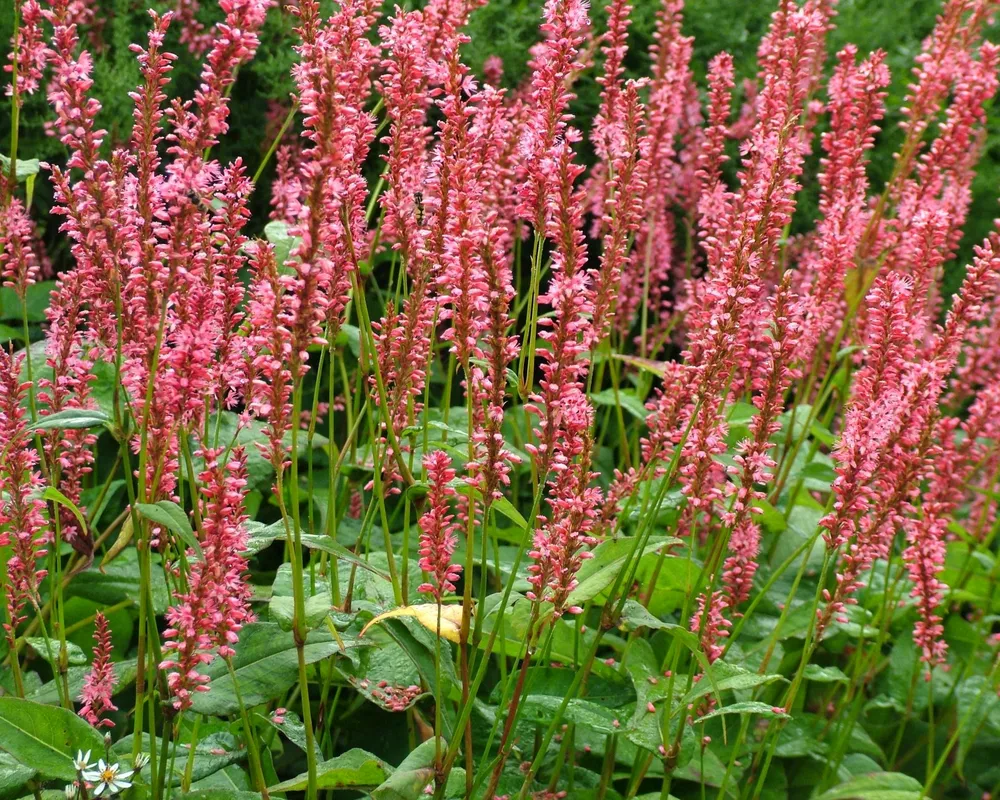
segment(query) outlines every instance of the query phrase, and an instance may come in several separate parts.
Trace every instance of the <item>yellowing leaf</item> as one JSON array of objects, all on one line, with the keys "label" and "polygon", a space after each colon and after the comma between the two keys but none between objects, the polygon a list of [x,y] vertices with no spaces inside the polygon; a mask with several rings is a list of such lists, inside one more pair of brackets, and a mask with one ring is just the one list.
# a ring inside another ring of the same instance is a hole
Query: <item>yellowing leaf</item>
[{"label": "yellowing leaf", "polygon": [[370,627],[387,619],[402,617],[414,617],[419,623],[432,632],[438,632],[440,622],[440,636],[452,642],[460,643],[460,635],[462,616],[462,607],[458,605],[419,604],[410,606],[401,607],[378,615],[368,622],[360,632],[359,637],[363,637]]}]

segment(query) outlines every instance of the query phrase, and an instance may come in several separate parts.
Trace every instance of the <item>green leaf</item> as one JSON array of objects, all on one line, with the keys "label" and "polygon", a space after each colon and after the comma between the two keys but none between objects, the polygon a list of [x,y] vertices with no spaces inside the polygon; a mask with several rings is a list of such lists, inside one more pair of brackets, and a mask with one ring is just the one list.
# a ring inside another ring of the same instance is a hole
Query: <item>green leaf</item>
[{"label": "green leaf", "polygon": [[447,745],[441,740],[429,739],[416,747],[390,776],[371,793],[372,800],[420,800],[425,789],[434,778],[434,758],[438,748],[444,749]]},{"label": "green leaf", "polygon": [[823,487],[829,488],[829,486],[836,478],[836,472],[830,465],[817,461],[812,461],[803,467],[798,473],[797,477],[804,479],[810,479],[819,483]]},{"label": "green leaf", "polygon": [[244,554],[251,556],[258,554],[279,539],[284,540],[286,534],[283,519],[266,525],[256,520],[246,522],[246,528],[248,535],[247,548]]},{"label": "green leaf", "polygon": [[[316,765],[317,785],[319,789],[353,789],[359,791],[368,791],[382,784],[392,772],[392,768],[381,759],[365,750],[354,748],[340,755]],[[304,790],[308,783],[308,773],[302,773],[297,776],[269,788],[269,793]]]},{"label": "green leaf", "polygon": [[293,248],[301,242],[301,238],[290,235],[286,221],[270,221],[264,228],[264,234],[266,238],[274,247],[275,260],[280,269],[288,259]]},{"label": "green leaf", "polygon": [[689,691],[681,703],[681,707],[685,707],[693,701],[714,691],[716,693],[727,690],[740,690],[753,688],[780,680],[786,680],[779,674],[766,674],[762,675],[756,672],[751,672],[720,660],[713,663],[708,672],[709,681],[702,680]]},{"label": "green leaf", "polygon": [[29,426],[29,430],[84,429],[104,425],[110,421],[110,417],[100,409],[66,409],[41,418],[36,422]]},{"label": "green leaf", "polygon": [[700,723],[712,718],[732,714],[755,714],[770,718],[779,718],[786,719],[791,717],[782,710],[767,704],[754,701],[746,701],[731,704],[717,708],[695,719],[694,723]]},{"label": "green leaf", "polygon": [[[51,664],[58,660],[60,649],[60,644],[59,640],[40,637],[26,637],[25,641],[39,656]],[[86,664],[88,659],[82,648],[71,642],[66,642],[68,664],[77,666]]]},{"label": "green leaf", "polygon": [[[16,182],[20,183],[29,177],[37,175],[40,169],[40,163],[39,159],[17,159],[15,166],[15,176]],[[0,166],[5,177],[10,175],[10,157],[0,153]]]},{"label": "green leaf", "polygon": [[814,682],[821,683],[849,682],[849,678],[840,668],[833,666],[824,667],[814,664],[810,664],[806,666],[803,674],[806,679]]},{"label": "green leaf", "polygon": [[[193,781],[200,781],[219,772],[232,765],[247,760],[247,751],[229,730],[217,730],[202,734],[194,747],[191,774]],[[185,754],[183,759],[179,757],[173,761],[168,780],[170,786],[182,785],[188,757],[191,753],[189,740],[179,752]],[[134,739],[134,734],[130,734],[115,742],[111,749],[113,759],[130,763]],[[139,750],[143,753],[150,754],[153,743],[148,733],[143,733]]]},{"label": "green leaf", "polygon": [[73,763],[77,750],[99,753],[103,751],[103,737],[93,728],[71,711],[57,707],[43,705],[19,698],[6,696],[0,698],[0,747],[22,764],[30,764],[41,777],[71,781],[77,776]]},{"label": "green leaf", "polygon": [[[319,627],[334,608],[330,591],[326,589],[305,599],[304,608],[305,623],[307,630],[313,630]],[[273,594],[269,603],[269,608],[271,615],[285,631],[292,631],[294,618],[294,597]]]},{"label": "green leaf", "polygon": [[608,388],[591,395],[591,400],[597,405],[613,407],[619,406],[637,419],[644,422],[649,414],[643,402],[638,398],[634,392],[627,390],[619,390],[616,396],[614,388]]},{"label": "green leaf", "polygon": [[[279,696],[298,680],[298,658],[293,634],[283,631],[275,623],[255,623],[242,628],[232,661],[240,692],[246,708],[259,705]],[[239,704],[230,674],[224,660],[217,658],[202,671],[209,677],[208,691],[194,694],[192,710],[198,713],[221,716],[239,712]],[[340,645],[322,631],[309,636],[304,647],[305,664],[310,664],[339,653]],[[345,646],[357,646],[357,642],[345,640]]]},{"label": "green leaf", "polygon": [[[593,557],[583,562],[577,574],[578,583],[567,599],[567,606],[580,606],[596,597],[613,584],[620,573],[625,569],[636,546],[634,538],[619,538],[602,541],[593,551]],[[676,538],[662,538],[648,542],[641,553],[635,556],[639,558],[650,553],[654,553],[679,542]]]},{"label": "green leaf", "polygon": [[[172,793],[172,797],[183,798],[186,800],[259,800],[263,796],[259,793],[249,791],[228,789],[220,786],[221,787],[194,790],[186,793]],[[217,774],[221,774],[226,771],[224,770]]]},{"label": "green leaf", "polygon": [[135,507],[137,512],[151,522],[170,531],[180,538],[186,545],[195,551],[199,558],[203,558],[203,552],[186,513],[177,503],[167,500],[161,500],[154,504],[144,503],[137,503]]},{"label": "green leaf", "polygon": [[[138,602],[140,585],[138,557],[137,551],[133,548],[126,550],[110,564],[101,568],[91,568],[75,575],[67,588],[69,595],[82,597],[102,605],[112,605],[126,599]],[[161,569],[155,567],[150,574],[154,610],[157,615],[165,613],[170,603],[170,595]],[[159,556],[154,556],[154,564],[159,567]]]},{"label": "green leaf", "polygon": [[47,486],[42,494],[42,498],[53,502],[63,506],[71,511],[84,532],[89,529],[85,518],[81,510],[74,501],[69,498],[63,493],[54,487]]},{"label": "green leaf", "polygon": [[307,548],[328,553],[366,570],[387,580],[391,579],[388,573],[377,568],[368,561],[347,549],[328,536],[302,533],[300,537],[302,545]]},{"label": "green leaf", "polygon": [[916,779],[901,773],[884,772],[856,777],[822,794],[815,800],[919,800],[923,795],[921,783]]},{"label": "green leaf", "polygon": [[[272,715],[268,714],[256,713],[256,717],[279,732],[300,749],[304,754],[307,750],[305,726],[300,717],[294,712],[285,710],[282,723],[275,722]],[[313,743],[318,762],[323,760],[322,753],[317,742]]]},{"label": "green leaf", "polygon": [[[698,660],[703,672],[709,676],[709,684],[714,680],[714,674],[702,650],[698,636],[685,627],[675,623],[663,622],[654,616],[640,604],[634,600],[629,600],[625,603],[620,620],[629,628],[646,627],[656,630],[662,630],[680,642]],[[722,687],[711,686],[710,690],[718,694]]]},{"label": "green leaf", "polygon": [[502,497],[493,501],[490,507],[512,522],[522,530],[528,528],[528,522],[510,501],[506,497]]},{"label": "green leaf", "polygon": [[[61,678],[56,678],[47,682],[36,689],[27,693],[27,699],[40,703],[58,705],[61,697]],[[112,693],[116,693],[126,686],[134,682],[137,670],[137,660],[133,658],[113,663],[113,668],[115,680]],[[90,665],[68,667],[66,678],[71,696],[78,697],[82,690],[85,679],[90,671]]]},{"label": "green leaf", "polygon": [[[0,318],[8,320],[16,320],[22,328],[25,317],[29,323],[43,323],[47,321],[46,313],[49,303],[49,296],[55,285],[55,281],[42,281],[29,286],[23,303],[15,291],[8,287],[0,288]],[[45,360],[45,341],[41,340],[31,344],[31,354],[34,367],[38,367],[43,376],[46,367]],[[35,377],[41,377],[37,371]],[[26,364],[22,368],[23,375]],[[49,370],[47,377],[52,374]]]},{"label": "green leaf", "polygon": [[978,735],[989,717],[997,711],[1000,704],[996,693],[985,676],[977,675],[968,678],[960,682],[956,690],[959,726],[959,736],[956,757],[957,774],[962,778],[965,760],[970,750],[976,743]]},{"label": "green leaf", "polygon": [[651,373],[661,378],[665,377],[666,371],[668,364],[664,362],[659,362],[649,359],[638,357],[613,353],[613,357],[625,363],[638,368],[643,371]]},{"label": "green leaf", "polygon": [[34,768],[23,765],[10,755],[0,750],[0,797],[6,797],[12,795],[38,773]]},{"label": "green leaf", "polygon": [[[599,735],[613,735],[620,732],[615,723],[619,715],[612,710],[585,699],[574,698],[567,704],[563,715],[566,722],[571,722]],[[564,698],[560,697],[533,694],[526,698],[524,710],[526,720],[541,724],[547,724],[552,720],[562,704]]]},{"label": "green leaf", "polygon": [[[192,782],[191,787],[192,792],[211,792],[222,800],[220,792],[224,792],[226,797],[230,797],[230,793],[238,795],[245,792],[252,794],[248,773],[238,765],[232,764],[198,781]],[[182,794],[186,798],[189,794]]]}]

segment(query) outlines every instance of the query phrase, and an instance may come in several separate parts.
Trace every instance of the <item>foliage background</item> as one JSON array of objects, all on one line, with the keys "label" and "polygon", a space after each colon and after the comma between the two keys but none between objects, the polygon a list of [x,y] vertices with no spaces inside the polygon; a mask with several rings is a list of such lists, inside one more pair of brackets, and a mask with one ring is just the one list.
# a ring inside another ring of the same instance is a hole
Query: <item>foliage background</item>
[{"label": "foliage background", "polygon": [[[869,170],[873,188],[877,191],[892,170],[892,156],[903,136],[898,124],[913,61],[940,8],[939,0],[840,0],[829,45],[831,55],[848,43],[855,43],[862,54],[880,47],[886,51],[893,81],[885,104],[889,110]],[[254,61],[242,70],[232,94],[231,130],[217,152],[222,162],[241,156],[254,171],[278,125],[267,125],[268,99],[286,103],[290,92],[294,17],[272,11],[261,35],[261,47]],[[131,129],[132,102],[128,95],[138,81],[138,68],[129,44],[145,40],[149,7],[165,12],[172,4],[142,0],[98,0],[101,29],[94,32],[95,94],[104,103],[99,123],[110,132],[109,144],[124,139]],[[756,49],[776,5],[776,0],[691,0],[684,11],[686,34],[694,36],[693,67],[703,89],[708,61],[723,49],[733,54],[738,79],[755,75]],[[468,30],[467,62],[477,71],[489,55],[500,55],[505,65],[505,84],[513,88],[526,76],[530,46],[537,40],[542,0],[491,0],[473,14]],[[944,280],[947,294],[956,289],[974,244],[983,240],[998,213],[991,188],[1000,184],[1000,112],[994,108],[990,114],[989,133],[974,185],[974,199],[959,258]],[[59,161],[65,155],[60,143],[45,133],[45,121],[50,117],[45,96],[40,93],[29,98],[21,115],[20,157]],[[648,52],[659,2],[655,0],[635,0],[627,66],[630,76],[648,74]],[[168,91],[172,96],[191,97],[201,64],[176,41],[180,30],[175,26],[168,35],[168,46],[179,55]],[[45,181],[38,181],[36,216],[56,267],[66,258],[65,245],[43,213],[51,203],[51,190]],[[597,111],[599,92],[592,70],[577,84],[576,123],[585,126]],[[817,156],[813,156],[799,201],[797,228],[809,229],[815,212]],[[272,164],[253,199],[254,215],[249,233],[259,233],[266,219]],[[6,48],[12,33],[12,14],[0,15],[0,39]],[[590,16],[599,30],[603,30],[605,0],[597,0]],[[0,129],[6,146],[9,128],[9,104],[0,104]],[[200,15],[207,25],[219,14],[214,3],[204,0]],[[1000,26],[996,22],[985,38],[996,41]],[[398,4],[409,9],[423,4],[417,0],[404,0]],[[389,14],[396,3],[386,0],[383,12]]]}]

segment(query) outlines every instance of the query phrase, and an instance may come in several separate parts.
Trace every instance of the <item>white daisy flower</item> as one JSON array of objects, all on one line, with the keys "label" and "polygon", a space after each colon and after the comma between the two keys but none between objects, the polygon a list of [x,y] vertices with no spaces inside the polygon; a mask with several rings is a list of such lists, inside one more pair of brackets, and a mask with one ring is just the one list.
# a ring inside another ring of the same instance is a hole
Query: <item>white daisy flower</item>
[{"label": "white daisy flower", "polygon": [[133,774],[134,770],[121,771],[119,764],[109,764],[100,758],[96,769],[84,773],[82,778],[94,784],[93,796],[98,797],[115,795],[132,786],[132,783],[128,780]]},{"label": "white daisy flower", "polygon": [[89,750],[85,752],[78,750],[76,757],[73,762],[76,771],[81,772],[92,769],[93,764],[90,764],[91,751]]}]

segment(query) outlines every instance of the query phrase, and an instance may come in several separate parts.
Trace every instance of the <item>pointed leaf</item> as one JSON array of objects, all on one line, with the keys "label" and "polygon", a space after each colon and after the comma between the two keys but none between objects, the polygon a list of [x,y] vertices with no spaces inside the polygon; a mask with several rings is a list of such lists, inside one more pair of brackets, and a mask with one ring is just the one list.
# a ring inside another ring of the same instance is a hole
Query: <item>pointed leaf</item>
[{"label": "pointed leaf", "polygon": [[76,776],[73,760],[78,750],[97,752],[103,752],[103,737],[93,728],[71,711],[61,708],[43,705],[15,697],[0,697],[0,747],[22,764],[29,764],[44,778],[72,781]]}]

